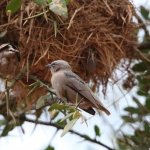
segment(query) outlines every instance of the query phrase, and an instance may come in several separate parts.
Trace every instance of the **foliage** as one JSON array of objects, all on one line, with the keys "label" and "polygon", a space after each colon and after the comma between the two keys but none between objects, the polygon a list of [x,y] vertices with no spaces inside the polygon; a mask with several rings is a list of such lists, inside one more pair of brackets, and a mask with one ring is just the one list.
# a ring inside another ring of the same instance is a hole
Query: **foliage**
[{"label": "foliage", "polygon": [[[138,86],[137,95],[139,96],[131,98],[136,105],[136,107],[127,107],[123,109],[127,112],[127,115],[121,117],[124,121],[123,127],[125,125],[126,125],[133,130],[133,134],[127,134],[122,128],[119,132],[118,138],[117,138],[119,150],[135,150],[133,149],[139,150],[148,150],[150,147],[150,99],[150,61],[142,60],[143,61],[136,62],[132,68],[132,70],[136,78],[137,82],[137,88]],[[141,11],[141,15],[146,21],[150,20],[149,15],[150,10],[148,10],[143,6],[140,7]],[[146,48],[141,50],[141,52],[143,55],[148,57],[150,48]],[[143,105],[140,101],[140,96],[144,97],[145,101]],[[150,43],[150,37],[143,38],[147,40],[146,42]],[[147,28],[146,25],[145,28]]]},{"label": "foliage", "polygon": [[[69,0],[51,0],[53,1],[49,0],[47,1],[45,0],[33,0],[35,3],[41,7],[46,8],[48,6],[50,7],[48,8],[56,14],[61,16],[65,18],[68,18],[68,14],[66,4],[70,3],[69,2]],[[9,13],[11,15],[15,13],[20,9],[22,2],[22,0],[11,0],[9,4],[8,4],[6,8],[6,12],[7,14]],[[44,13],[47,13],[44,10],[43,8]]]}]

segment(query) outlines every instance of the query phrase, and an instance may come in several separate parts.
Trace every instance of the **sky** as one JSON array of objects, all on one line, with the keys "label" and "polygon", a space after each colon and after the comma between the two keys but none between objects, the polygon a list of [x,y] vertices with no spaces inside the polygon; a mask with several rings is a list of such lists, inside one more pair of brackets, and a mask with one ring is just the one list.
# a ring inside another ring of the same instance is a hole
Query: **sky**
[{"label": "sky", "polygon": [[[92,143],[83,141],[83,139],[78,136],[68,133],[63,137],[61,138],[60,136],[63,130],[59,130],[55,136],[51,142],[51,140],[56,131],[56,128],[48,126],[39,125],[34,129],[35,125],[31,123],[26,122],[23,124],[23,128],[25,132],[23,135],[21,128],[17,127],[9,133],[9,136],[0,138],[0,150],[44,150],[49,143],[51,143],[51,145],[55,147],[55,150],[77,150],[75,149],[82,150],[106,150],[106,148],[100,146]],[[135,106],[131,99],[132,95],[135,95],[136,91],[136,87],[134,88],[133,89],[130,93],[126,94],[126,91],[120,90],[121,89],[121,85],[119,82],[118,84],[113,86],[113,88],[109,86],[107,92],[107,100],[104,100],[104,98],[102,95],[101,90],[99,94],[101,99],[105,106],[108,106],[108,108],[111,113],[109,117],[103,113],[101,117],[97,115],[93,117],[88,120],[88,126],[87,128],[86,124],[81,124],[81,121],[78,121],[73,128],[74,130],[83,134],[86,134],[92,138],[96,137],[95,136],[94,131],[94,126],[95,124],[99,126],[100,126],[101,135],[97,140],[111,147],[113,147],[112,141],[114,141],[114,137],[115,135],[113,131],[114,130],[118,129],[122,123],[121,117],[119,116],[126,113],[123,110],[123,108],[129,105]],[[148,0],[135,0],[133,1],[137,9],[140,4],[144,4],[144,6],[150,6],[150,2],[145,2]],[[48,115],[43,114],[40,118],[40,120],[47,121],[49,121],[49,115],[47,114]],[[111,103],[115,101],[117,101],[115,104],[116,107]],[[87,114],[86,113],[86,117],[88,118],[91,116]],[[141,96],[141,101],[144,102],[144,100]],[[34,116],[33,116],[29,116],[27,117],[34,118]],[[142,31],[139,37],[141,36],[142,38]],[[120,113],[115,113],[117,108],[117,111]],[[128,132],[133,132],[129,130]],[[125,97],[122,96],[125,95]]]}]

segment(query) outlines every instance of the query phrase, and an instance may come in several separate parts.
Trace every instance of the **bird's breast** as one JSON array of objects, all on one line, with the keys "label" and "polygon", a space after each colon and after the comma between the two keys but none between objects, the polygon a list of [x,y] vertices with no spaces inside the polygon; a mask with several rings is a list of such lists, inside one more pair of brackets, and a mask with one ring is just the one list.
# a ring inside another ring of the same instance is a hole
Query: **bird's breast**
[{"label": "bird's breast", "polygon": [[62,97],[63,95],[66,84],[65,83],[65,76],[61,73],[56,73],[52,76],[51,81],[52,85],[56,93],[59,97]]}]

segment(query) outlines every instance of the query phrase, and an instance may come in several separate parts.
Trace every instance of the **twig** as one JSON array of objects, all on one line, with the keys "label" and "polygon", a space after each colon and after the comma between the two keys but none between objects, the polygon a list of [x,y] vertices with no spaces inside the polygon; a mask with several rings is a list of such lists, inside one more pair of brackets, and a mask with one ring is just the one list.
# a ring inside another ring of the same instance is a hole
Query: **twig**
[{"label": "twig", "polygon": [[150,41],[149,37],[150,38],[149,32],[146,27],[145,23],[143,21],[138,15],[137,13],[135,16],[140,24],[141,24],[141,26],[145,32],[145,34],[148,40],[149,39]]},{"label": "twig", "polygon": [[57,94],[55,93],[46,85],[40,80],[34,76],[30,75],[29,74],[29,78],[34,80],[38,82],[40,82],[40,84],[44,87],[51,93],[55,95]]},{"label": "twig", "polygon": [[5,84],[6,96],[6,103],[7,115],[9,115],[9,95],[8,82],[6,78]]},{"label": "twig", "polygon": [[38,17],[42,15],[45,15],[43,14],[48,12],[48,10],[46,11],[33,16],[23,19],[23,20],[27,20],[32,19]]},{"label": "twig", "polygon": [[[63,131],[63,127],[62,127],[50,122],[39,121],[38,119],[38,121],[27,118],[24,116],[24,117],[19,119],[22,121],[27,121],[27,122],[39,124],[44,125],[51,126],[57,128],[58,130],[62,129]],[[104,147],[108,149],[109,150],[116,150],[112,148],[111,148],[104,144],[100,142],[95,139],[92,139],[75,131],[71,130],[69,132],[73,134],[75,134],[83,138],[88,141],[93,142],[91,143],[95,143]]]},{"label": "twig", "polygon": [[73,22],[73,20],[77,12],[81,10],[83,7],[78,8],[80,9],[76,9],[71,19],[70,20],[69,25],[67,29],[69,29],[71,26]]},{"label": "twig", "polygon": [[149,59],[142,54],[136,47],[135,50],[139,55],[142,59],[148,62],[150,62],[150,59]]},{"label": "twig", "polygon": [[148,42],[143,42],[141,43],[137,46],[139,50],[141,50],[150,49],[150,42],[146,41]]}]

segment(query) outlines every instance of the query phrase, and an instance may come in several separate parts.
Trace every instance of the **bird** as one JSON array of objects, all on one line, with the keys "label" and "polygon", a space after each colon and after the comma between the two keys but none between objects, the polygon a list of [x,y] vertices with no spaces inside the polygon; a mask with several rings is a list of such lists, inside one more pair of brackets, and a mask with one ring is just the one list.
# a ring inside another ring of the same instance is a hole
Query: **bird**
[{"label": "bird", "polygon": [[[79,108],[92,115],[95,115],[95,110],[92,108],[95,108],[103,111],[108,115],[110,115],[110,112],[107,110],[99,99],[99,98],[94,95],[94,94],[88,86],[78,75],[73,72],[72,73],[72,69],[68,62],[67,62],[64,60],[56,60],[52,62],[52,63],[45,66],[46,67],[50,69],[52,75],[51,80],[52,86],[54,89],[59,99],[64,100],[62,101],[67,101],[71,104],[75,105],[76,103],[76,97],[78,97],[79,106]],[[78,96],[77,95],[78,93]]]},{"label": "bird", "polygon": [[16,73],[15,72],[19,65],[20,59],[20,54],[18,50],[15,46],[8,43],[6,43],[1,45],[0,46],[0,75],[5,76],[12,76]]}]

